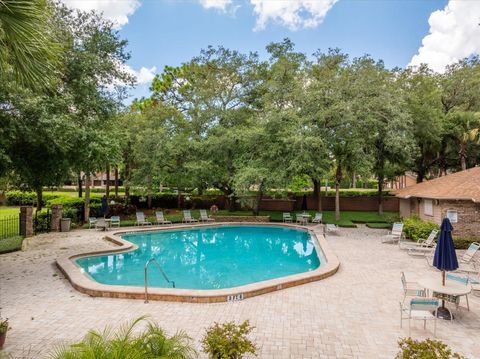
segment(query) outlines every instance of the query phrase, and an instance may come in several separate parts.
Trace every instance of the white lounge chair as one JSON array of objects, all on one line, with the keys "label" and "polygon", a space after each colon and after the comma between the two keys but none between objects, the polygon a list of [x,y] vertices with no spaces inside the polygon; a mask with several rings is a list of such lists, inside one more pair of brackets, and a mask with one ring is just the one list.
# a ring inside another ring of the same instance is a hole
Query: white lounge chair
[{"label": "white lounge chair", "polygon": [[424,330],[426,327],[426,320],[434,320],[434,336],[436,336],[436,327],[437,313],[439,305],[439,300],[435,298],[416,297],[411,299],[407,308],[401,301],[400,304],[400,327],[402,327],[403,322],[404,318],[409,320],[409,337],[411,332],[411,320],[424,320]]},{"label": "white lounge chair", "polygon": [[105,219],[103,218],[98,218],[95,224],[95,229],[100,229],[106,231],[108,230],[109,226],[109,225]]},{"label": "white lounge chair", "polygon": [[427,238],[428,239],[420,239],[416,242],[407,240],[403,240],[399,241],[399,247],[402,249],[406,249],[408,250],[414,248],[426,248],[433,247],[435,242],[435,239],[438,233],[438,230],[433,229]]},{"label": "white lounge chair", "polygon": [[136,221],[135,225],[139,226],[148,225],[152,225],[152,223],[146,220],[145,216],[143,212],[136,212]]},{"label": "white lounge chair", "polygon": [[211,222],[216,220],[208,215],[206,210],[204,209],[200,209],[200,221],[205,222]]},{"label": "white lounge chair", "polygon": [[430,257],[433,259],[434,254],[436,249],[436,244],[435,242],[433,247],[423,247],[421,246],[409,248],[407,253],[412,256],[421,256]]},{"label": "white lounge chair", "polygon": [[425,290],[421,288],[419,284],[417,282],[407,281],[404,273],[402,270],[401,275],[401,279],[404,295],[403,299],[403,303],[404,303],[407,296],[416,297],[425,297]]},{"label": "white lounge chair", "polygon": [[293,222],[293,218],[292,218],[290,213],[288,212],[284,212],[283,215],[283,222],[286,223],[291,223]]},{"label": "white lounge chair", "polygon": [[322,223],[323,215],[322,213],[317,212],[315,215],[314,220],[313,218],[312,223],[320,224]]},{"label": "white lounge chair", "polygon": [[459,260],[459,266],[458,271],[470,273],[474,273],[478,272],[479,268],[478,269],[475,262],[473,259],[480,248],[480,244],[476,242],[472,242],[467,250]]},{"label": "white lounge chair", "polygon": [[120,227],[120,217],[118,216],[111,216],[110,220],[110,224],[113,228],[113,226]]},{"label": "white lounge chair", "polygon": [[97,218],[95,217],[89,217],[89,229],[92,229],[90,228],[95,227],[95,225],[97,222]]},{"label": "white lounge chair", "polygon": [[155,212],[156,216],[156,224],[159,225],[168,224],[172,224],[172,222],[168,220],[164,217],[164,215],[163,211],[157,211]]},{"label": "white lounge chair", "polygon": [[394,223],[391,231],[382,239],[382,243],[395,243],[401,240],[401,239],[403,235],[403,223]]},{"label": "white lounge chair", "polygon": [[337,232],[339,227],[335,224],[326,224],[324,228],[325,232]]},{"label": "white lounge chair", "polygon": [[308,224],[308,217],[303,214],[296,214],[296,223],[299,224],[304,225]]},{"label": "white lounge chair", "polygon": [[191,223],[198,222],[198,220],[194,219],[191,214],[190,210],[184,210],[183,213],[183,218],[182,222],[185,223]]}]

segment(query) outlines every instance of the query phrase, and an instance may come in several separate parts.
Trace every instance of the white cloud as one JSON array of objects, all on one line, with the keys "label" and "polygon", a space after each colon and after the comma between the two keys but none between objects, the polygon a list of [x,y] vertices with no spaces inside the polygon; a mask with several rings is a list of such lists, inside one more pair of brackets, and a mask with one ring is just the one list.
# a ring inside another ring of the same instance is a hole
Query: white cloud
[{"label": "white cloud", "polygon": [[275,22],[287,27],[293,31],[303,28],[312,28],[317,26],[322,23],[327,13],[338,0],[249,0],[254,7],[254,13],[258,16],[254,30],[264,30],[269,21]]},{"label": "white cloud", "polygon": [[200,4],[206,9],[213,9],[220,10],[224,12],[225,12],[228,6],[232,4],[232,0],[200,0]]},{"label": "white cloud", "polygon": [[110,20],[115,24],[116,28],[120,28],[128,23],[128,17],[134,13],[140,5],[140,0],[60,0],[66,5],[71,8],[86,11],[94,10],[102,13],[106,19]]},{"label": "white cloud", "polygon": [[480,1],[458,1],[450,0],[443,10],[438,10],[432,13],[429,18],[429,23],[430,27],[429,34],[423,38],[422,45],[419,49],[417,54],[412,57],[409,66],[416,66],[422,63],[428,64],[430,68],[441,73],[445,70],[445,66],[476,53],[480,53]]},{"label": "white cloud", "polygon": [[157,68],[154,66],[150,68],[142,67],[138,71],[133,69],[133,68],[128,65],[123,65],[124,70],[135,77],[136,79],[136,84],[140,85],[145,84],[147,84],[151,82],[155,76]]}]

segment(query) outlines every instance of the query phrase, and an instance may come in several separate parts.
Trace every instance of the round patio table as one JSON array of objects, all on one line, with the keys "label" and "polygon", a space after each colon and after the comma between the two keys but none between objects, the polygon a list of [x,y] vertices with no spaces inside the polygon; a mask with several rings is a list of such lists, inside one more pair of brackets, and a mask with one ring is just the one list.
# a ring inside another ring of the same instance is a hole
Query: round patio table
[{"label": "round patio table", "polygon": [[[472,286],[469,284],[465,285],[465,284],[456,282],[452,280],[446,280],[444,286],[442,283],[442,278],[440,272],[438,277],[425,277],[418,281],[418,284],[422,287],[434,292],[441,294],[455,296],[465,296],[469,294],[472,290]],[[454,317],[450,310],[445,307],[445,300],[442,300],[442,306],[438,309],[437,314],[438,318],[453,320]]]}]

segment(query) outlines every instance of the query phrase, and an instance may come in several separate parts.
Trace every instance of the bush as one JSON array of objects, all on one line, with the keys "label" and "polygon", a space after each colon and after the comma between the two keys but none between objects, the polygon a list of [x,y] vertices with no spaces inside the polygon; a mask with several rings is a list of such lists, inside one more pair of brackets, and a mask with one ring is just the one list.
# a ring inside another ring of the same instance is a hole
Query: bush
[{"label": "bush", "polygon": [[75,222],[79,221],[78,220],[78,210],[75,208],[71,207],[67,207],[62,209],[62,217],[65,218],[70,218]]},{"label": "bush", "polygon": [[[37,199],[36,193],[34,192],[12,191],[8,191],[6,194],[7,204],[11,206],[30,205],[36,205]],[[46,205],[48,201],[62,196],[59,194],[44,194],[42,199],[43,199],[42,205]]]},{"label": "bush", "polygon": [[438,231],[439,227],[436,223],[429,221],[423,221],[416,216],[412,216],[403,220],[402,222],[404,225],[404,231],[406,238],[416,241],[420,239],[425,239],[428,237],[432,230],[437,229]]},{"label": "bush", "polygon": [[229,322],[222,324],[216,323],[207,329],[202,341],[203,350],[214,359],[241,359],[246,353],[250,353],[256,355],[257,347],[247,336],[255,328],[250,326],[249,321],[248,320],[237,326],[234,322]]},{"label": "bush", "polygon": [[179,332],[172,336],[168,336],[156,323],[148,321],[146,328],[139,333],[136,329],[138,324],[145,321],[145,317],[141,317],[121,327],[116,332],[106,327],[102,332],[94,331],[90,331],[80,343],[60,346],[54,349],[52,353],[49,357],[53,359],[65,359],[74,358],[79,359],[102,358],[164,358],[187,359],[196,357],[196,353],[191,344],[191,338],[183,332]]},{"label": "bush", "polygon": [[436,340],[427,339],[422,341],[414,340],[410,338],[405,338],[398,341],[398,344],[400,348],[400,352],[396,356],[397,359],[412,359],[416,358],[421,359],[460,359],[465,358],[457,353],[453,353],[451,349],[445,344],[440,341]]},{"label": "bush", "polygon": [[33,229],[35,233],[39,233],[48,232],[50,229],[50,225],[51,217],[50,213],[39,213],[37,212],[35,216],[34,214],[33,221]]},{"label": "bush", "polygon": [[454,244],[456,249],[468,249],[471,243],[476,242],[480,242],[480,238],[478,237],[454,237],[453,240],[454,240]]},{"label": "bush", "polygon": [[14,237],[3,238],[5,239],[0,239],[0,254],[5,253],[16,251],[21,249],[23,240],[23,236],[12,236]]}]

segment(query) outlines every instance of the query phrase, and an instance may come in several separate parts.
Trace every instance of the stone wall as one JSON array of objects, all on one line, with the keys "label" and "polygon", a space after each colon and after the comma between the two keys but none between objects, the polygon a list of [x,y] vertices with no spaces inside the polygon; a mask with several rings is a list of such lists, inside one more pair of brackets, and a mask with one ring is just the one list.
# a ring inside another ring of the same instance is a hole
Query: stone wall
[{"label": "stone wall", "polygon": [[33,207],[29,206],[22,206],[20,209],[20,235],[26,238],[33,236]]}]

